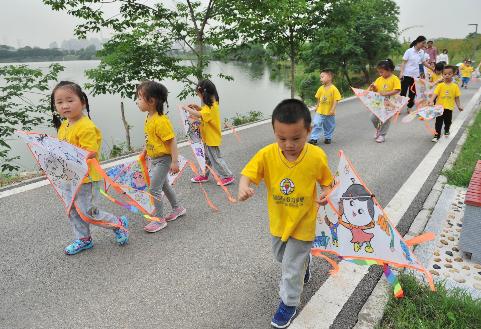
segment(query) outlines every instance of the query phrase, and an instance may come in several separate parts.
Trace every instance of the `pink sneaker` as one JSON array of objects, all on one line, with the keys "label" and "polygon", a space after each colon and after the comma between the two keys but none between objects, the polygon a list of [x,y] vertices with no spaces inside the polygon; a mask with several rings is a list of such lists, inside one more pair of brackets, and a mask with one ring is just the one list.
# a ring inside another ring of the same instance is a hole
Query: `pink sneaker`
[{"label": "pink sneaker", "polygon": [[229,185],[233,183],[234,183],[235,179],[235,177],[233,176],[231,177],[225,178],[221,180],[221,181],[216,184],[219,186],[224,186]]},{"label": "pink sneaker", "polygon": [[174,220],[181,216],[185,215],[186,213],[186,209],[183,207],[179,207],[175,209],[165,218],[167,222],[173,221]]},{"label": "pink sneaker", "polygon": [[198,175],[200,176],[197,176],[193,178],[191,178],[191,182],[196,183],[203,183],[208,181],[210,179],[206,176]]},{"label": "pink sneaker", "polygon": [[377,139],[379,136],[380,130],[378,129],[376,129],[374,137],[374,139]]},{"label": "pink sneaker", "polygon": [[163,221],[159,222],[155,221],[150,222],[149,224],[144,227],[145,232],[154,233],[159,231],[167,226],[167,223],[164,218]]},{"label": "pink sneaker", "polygon": [[382,143],[386,140],[385,139],[383,135],[379,135],[376,139],[376,142],[378,143]]}]

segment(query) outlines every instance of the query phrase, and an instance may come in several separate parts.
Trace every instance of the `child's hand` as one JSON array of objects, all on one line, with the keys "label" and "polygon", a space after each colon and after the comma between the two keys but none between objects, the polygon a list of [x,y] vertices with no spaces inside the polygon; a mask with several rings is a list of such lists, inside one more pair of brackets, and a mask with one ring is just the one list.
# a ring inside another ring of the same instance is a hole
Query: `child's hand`
[{"label": "child's hand", "polygon": [[322,206],[324,206],[328,203],[328,199],[327,197],[331,190],[331,187],[324,186],[322,191],[319,197],[319,199],[316,199],[315,202]]},{"label": "child's hand", "polygon": [[95,159],[97,154],[96,152],[94,152],[90,153],[87,157],[87,159]]},{"label": "child's hand", "polygon": [[428,103],[428,106],[433,106],[434,104],[434,102],[430,100]]},{"label": "child's hand", "polygon": [[461,113],[464,109],[462,108],[458,108]]},{"label": "child's hand", "polygon": [[248,199],[253,196],[255,192],[253,191],[255,190],[248,186],[239,185],[238,198],[239,201],[244,201]]},{"label": "child's hand", "polygon": [[382,96],[386,96],[387,92],[384,92],[382,91],[378,93]]},{"label": "child's hand", "polygon": [[328,115],[333,116],[335,115],[335,111],[333,111],[331,110]]},{"label": "child's hand", "polygon": [[199,106],[195,104],[189,104],[188,107],[194,110],[200,111],[201,110]]},{"label": "child's hand", "polygon": [[140,159],[141,157],[142,159],[146,157],[147,155],[147,153],[145,149],[140,153],[139,157],[140,155]]},{"label": "child's hand", "polygon": [[371,84],[368,89],[371,91],[377,92],[375,91],[377,91],[377,87],[373,84]]},{"label": "child's hand", "polygon": [[170,171],[172,174],[176,174],[180,171],[178,163],[178,161],[173,161],[170,166]]}]

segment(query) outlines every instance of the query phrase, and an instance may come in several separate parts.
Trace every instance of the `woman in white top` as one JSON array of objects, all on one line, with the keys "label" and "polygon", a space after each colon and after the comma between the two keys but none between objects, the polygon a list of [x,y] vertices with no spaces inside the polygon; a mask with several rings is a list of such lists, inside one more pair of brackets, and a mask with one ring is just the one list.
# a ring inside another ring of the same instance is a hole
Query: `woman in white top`
[{"label": "woman in white top", "polygon": [[448,50],[447,49],[443,49],[443,52],[437,56],[436,61],[437,63],[442,62],[446,63],[444,64],[449,64]]},{"label": "woman in white top", "polygon": [[408,113],[414,105],[414,99],[416,94],[415,89],[415,78],[418,78],[422,72],[423,65],[432,69],[428,62],[428,57],[423,50],[426,45],[426,38],[423,36],[418,36],[411,44],[409,49],[407,49],[403,56],[403,60],[400,68],[401,90],[400,96],[405,96],[409,93]]}]

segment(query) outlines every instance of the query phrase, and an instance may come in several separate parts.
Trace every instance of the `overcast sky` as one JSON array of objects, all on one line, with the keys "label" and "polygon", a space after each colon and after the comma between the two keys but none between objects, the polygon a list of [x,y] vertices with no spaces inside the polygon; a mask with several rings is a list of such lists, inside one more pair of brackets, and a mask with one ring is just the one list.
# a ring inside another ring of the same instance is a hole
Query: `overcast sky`
[{"label": "overcast sky", "polygon": [[[40,0],[0,0],[0,44],[6,44],[16,47],[28,45],[33,46],[46,47],[55,40],[59,45],[63,40],[73,38],[73,29],[78,21],[63,12],[54,12]],[[463,38],[469,33],[474,31],[474,27],[466,25],[471,22],[480,24],[478,33],[481,32],[481,0],[395,0],[400,7],[400,30],[411,27],[402,34],[401,38],[414,39],[417,35],[422,34],[429,38],[447,37],[452,38]],[[107,32],[96,37],[108,36]],[[423,27],[412,27],[418,25]],[[170,4],[172,0],[167,0]],[[151,0],[147,2],[156,2]]]}]

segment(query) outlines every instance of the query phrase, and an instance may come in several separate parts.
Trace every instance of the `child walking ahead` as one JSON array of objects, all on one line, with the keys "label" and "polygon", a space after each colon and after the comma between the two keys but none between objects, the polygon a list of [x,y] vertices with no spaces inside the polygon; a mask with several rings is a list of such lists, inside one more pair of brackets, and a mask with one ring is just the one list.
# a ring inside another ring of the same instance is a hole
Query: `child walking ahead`
[{"label": "child walking ahead", "polygon": [[[53,123],[58,132],[58,139],[92,152],[91,158],[98,159],[101,146],[102,136],[100,131],[90,119],[90,110],[87,96],[77,84],[67,81],[61,81],[53,90],[51,96],[51,109],[53,113]],[[97,208],[95,204],[98,200],[101,176],[91,165],[89,169],[90,176],[84,179],[83,183],[75,197],[74,204],[68,216],[76,239],[64,249],[65,254],[72,255],[93,247],[93,243],[90,232],[90,224],[96,225],[113,230],[117,243],[122,246],[128,242],[128,218],[124,216],[118,217]],[[84,115],[85,108],[88,116]],[[61,118],[66,119],[61,122]]]},{"label": "child walking ahead", "polygon": [[[191,104],[182,108],[193,116],[201,120],[200,130],[202,139],[205,145],[206,163],[214,169],[221,179],[217,184],[225,186],[234,183],[235,179],[231,171],[222,157],[220,151],[220,146],[222,142],[219,103],[219,97],[215,85],[209,80],[204,80],[199,82],[196,88],[196,94],[201,100],[202,106]],[[194,183],[208,182],[209,170],[206,170],[205,176],[201,175],[195,177],[190,180]]]},{"label": "child walking ahead", "polygon": [[339,91],[332,83],[334,74],[332,70],[328,69],[323,69],[320,74],[320,79],[322,86],[317,91],[315,97],[317,100],[316,113],[314,118],[313,127],[309,143],[317,146],[318,139],[320,138],[321,132],[323,132],[325,144],[330,144],[332,140],[336,124],[335,121],[335,114],[337,103],[341,98]]},{"label": "child walking ahead", "polygon": [[[377,92],[382,96],[391,96],[399,94],[401,89],[401,83],[399,78],[393,74],[395,67],[394,63],[389,59],[378,62],[377,69],[380,76],[376,79],[374,83],[370,85],[369,90]],[[371,120],[376,130],[375,137],[375,141],[378,143],[383,143],[388,130],[390,125],[390,119],[389,119],[383,123],[381,121],[378,117],[373,114],[371,116]]]},{"label": "child walking ahead", "polygon": [[[154,81],[144,81],[137,88],[137,105],[142,112],[147,112],[147,117],[145,121],[144,130],[146,142],[143,155],[148,157],[150,172],[150,192],[154,197],[155,215],[161,222],[153,221],[144,227],[145,232],[153,233],[159,231],[167,226],[167,222],[172,221],[186,214],[186,209],[181,206],[173,189],[168,180],[168,175],[169,171],[173,173],[179,172],[178,159],[178,149],[174,131],[171,123],[169,119],[164,113],[164,103],[167,103],[168,92],[166,87],[161,84]],[[165,194],[172,208],[172,212],[164,217],[163,211],[162,192]]]},{"label": "child walking ahead", "polygon": [[461,94],[459,86],[453,82],[453,77],[456,71],[456,68],[452,66],[445,66],[443,72],[444,81],[437,85],[429,102],[429,105],[433,105],[436,97],[436,105],[442,105],[444,109],[443,115],[436,118],[435,127],[436,134],[431,141],[436,142],[440,139],[442,126],[444,122],[445,137],[450,135],[450,128],[452,121],[452,114],[455,103],[460,111],[464,111],[461,107],[459,98]]},{"label": "child walking ahead", "polygon": [[[326,196],[333,179],[329,169],[327,156],[322,149],[306,143],[310,132],[311,116],[307,107],[301,100],[289,99],[283,101],[277,105],[273,112],[272,121],[276,142],[261,149],[249,162],[243,170],[239,185],[238,199],[243,202],[254,195],[254,191],[250,186],[251,182],[258,185],[263,178],[268,192],[268,209],[273,250],[275,258],[281,263],[282,273],[279,292],[281,300],[277,310],[270,324],[277,328],[286,328],[296,314],[304,284],[310,280],[310,272],[309,267],[311,260],[310,252],[315,235],[317,207],[316,203],[323,205],[327,203]],[[316,185],[320,184],[324,192],[318,197]]]}]

